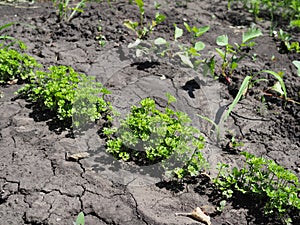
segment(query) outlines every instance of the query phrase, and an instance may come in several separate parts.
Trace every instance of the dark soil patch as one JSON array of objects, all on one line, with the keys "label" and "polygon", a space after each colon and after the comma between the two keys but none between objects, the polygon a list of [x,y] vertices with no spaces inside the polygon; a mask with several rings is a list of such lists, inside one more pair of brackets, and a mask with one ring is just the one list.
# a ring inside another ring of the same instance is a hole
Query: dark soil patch
[{"label": "dark soil patch", "polygon": [[[179,100],[173,107],[189,114],[195,126],[201,129],[206,136],[207,144],[204,153],[211,165],[210,175],[215,176],[217,162],[224,162],[233,166],[242,164],[243,158],[237,153],[242,149],[259,156],[264,156],[295,172],[299,178],[300,164],[300,117],[299,104],[289,102],[285,103],[275,95],[271,96],[265,95],[264,91],[272,86],[275,81],[270,75],[268,84],[261,84],[254,88],[238,105],[225,123],[221,123],[224,112],[235,96],[244,77],[254,71],[265,69],[285,72],[284,79],[289,97],[300,103],[299,89],[300,80],[291,61],[300,58],[296,53],[280,54],[278,50],[279,43],[269,36],[269,22],[263,21],[256,25],[263,30],[263,37],[256,39],[257,44],[251,52],[258,54],[256,61],[245,60],[235,74],[230,84],[219,82],[203,76],[201,71],[192,71],[178,64],[173,64],[163,60],[154,63],[143,59],[135,61],[126,46],[135,39],[135,35],[122,24],[125,19],[138,19],[138,8],[124,0],[113,2],[111,7],[106,3],[89,3],[84,12],[67,24],[57,22],[55,11],[50,2],[18,5],[0,5],[0,24],[15,21],[20,23],[8,30],[8,34],[20,39],[28,45],[28,53],[33,56],[46,67],[50,65],[70,65],[77,71],[94,76],[113,92],[109,97],[114,107],[124,116],[129,110],[131,105],[138,103],[142,98],[152,97],[161,108],[165,105],[165,93],[169,92]],[[99,126],[92,124],[90,129],[83,134],[70,137],[68,129],[60,129],[65,126],[45,112],[40,112],[22,99],[15,99],[14,93],[21,85],[0,86],[4,96],[0,100],[0,217],[3,224],[72,224],[80,210],[86,214],[86,225],[93,224],[200,224],[188,217],[175,217],[175,212],[188,212],[198,206],[216,206],[220,200],[204,177],[197,178],[193,181],[179,183],[162,180],[160,165],[138,166],[117,161],[105,152],[105,140],[97,134]],[[176,4],[174,0],[167,4],[163,0],[160,11],[167,16],[167,20],[157,27],[149,39],[161,36],[172,40],[174,23],[182,27],[183,21],[196,26],[209,25],[212,29],[201,38],[207,46],[202,56],[210,56],[209,51],[214,49],[216,36],[227,34],[232,42],[240,40],[242,33],[253,21],[252,17],[241,8],[227,9],[227,1],[208,1],[188,1],[187,7]],[[237,196],[227,204],[223,212],[211,214],[212,224],[236,225],[257,224],[271,225],[280,223],[264,216],[260,207],[247,198],[241,196]],[[221,143],[216,143],[212,125],[199,118],[196,114],[206,116],[221,124]],[[89,152],[90,156],[77,162],[66,161],[65,153]],[[237,151],[228,148],[228,133],[246,145]],[[145,1],[146,16],[150,19],[155,11],[152,1]],[[107,41],[105,46],[101,47],[96,39],[99,34],[99,25]],[[264,105],[260,100],[264,94],[267,100]],[[294,224],[300,224],[299,218],[295,218]],[[185,37],[184,42],[190,41]]]}]

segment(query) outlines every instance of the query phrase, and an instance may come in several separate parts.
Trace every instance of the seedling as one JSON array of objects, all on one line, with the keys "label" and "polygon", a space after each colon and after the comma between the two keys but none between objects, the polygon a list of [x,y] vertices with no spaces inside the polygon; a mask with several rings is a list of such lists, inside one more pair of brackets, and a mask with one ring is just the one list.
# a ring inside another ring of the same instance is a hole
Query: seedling
[{"label": "seedling", "polygon": [[166,17],[158,12],[156,12],[154,20],[149,24],[145,24],[144,20],[145,18],[145,13],[144,4],[143,0],[135,0],[140,12],[140,21],[138,22],[134,22],[130,20],[126,20],[124,23],[125,26],[130,29],[134,31],[139,39],[142,39],[149,35],[148,34],[153,32],[153,31],[156,26],[164,21]]},{"label": "seedling", "polygon": [[48,109],[56,113],[59,119],[68,121],[73,117],[77,118],[74,122],[75,127],[86,124],[88,122],[92,122],[98,119],[102,116],[109,113],[111,109],[110,103],[104,100],[104,95],[111,93],[106,89],[105,89],[101,83],[95,82],[93,77],[87,76],[84,74],[77,74],[71,67],[61,66],[49,66],[49,72],[37,71],[36,76],[32,76],[29,84],[27,84],[17,92],[23,95],[30,101],[39,105],[44,109]]},{"label": "seedling", "polygon": [[103,35],[102,31],[101,20],[99,20],[98,33],[95,39],[96,39],[101,47],[104,47],[106,43],[107,40],[106,39],[105,35]]},{"label": "seedling", "polygon": [[[241,44],[235,43],[234,46],[229,44],[228,36],[224,35],[218,36],[216,41],[217,45],[223,48],[223,50],[219,48],[215,49],[217,54],[221,57],[222,61],[221,66],[220,64],[221,70],[221,75],[226,78],[227,81],[230,82],[230,78],[238,67],[241,60],[247,56],[246,50],[254,46],[256,44],[252,40],[262,35],[262,32],[257,28],[253,28],[248,29],[244,34],[243,32],[242,40]],[[206,65],[213,74],[214,76],[216,63],[215,56],[213,56],[208,60],[206,60]]]},{"label": "seedling", "polygon": [[[201,152],[204,146],[204,139],[200,134],[199,130],[189,125],[191,121],[187,114],[181,112],[177,112],[171,109],[170,104],[176,100],[174,97],[168,94],[168,104],[164,111],[160,111],[157,107],[154,100],[149,98],[143,99],[138,106],[132,106],[130,114],[120,122],[120,127],[105,128],[104,131],[108,138],[107,145],[107,152],[111,153],[117,158],[125,161],[132,160],[136,162],[143,162],[149,164],[160,162],[164,165],[168,173],[178,178],[182,178],[189,175],[193,177],[197,175],[208,166]],[[170,165],[167,161],[173,154],[174,159],[183,165],[170,169]]]},{"label": "seedling", "polygon": [[205,48],[205,44],[201,41],[197,41],[196,38],[198,38],[209,30],[209,26],[200,27],[200,28],[193,27],[192,29],[189,25],[185,23],[185,25],[187,28],[188,32],[193,33],[193,38],[191,43],[186,45],[179,42],[179,40],[183,35],[183,29],[179,28],[175,23],[174,26],[174,41],[168,41],[161,37],[157,38],[149,44],[143,42],[139,39],[136,40],[136,42],[128,46],[130,48],[137,48],[136,52],[136,56],[139,57],[143,55],[150,55],[150,57],[153,52],[156,56],[163,57],[167,57],[170,62],[179,58],[182,63],[187,66],[192,68],[196,68],[204,60],[198,59],[201,55],[200,52]]},{"label": "seedling", "polygon": [[226,120],[234,108],[243,96],[245,96],[249,89],[253,87],[255,83],[257,83],[263,81],[267,82],[268,80],[263,78],[259,79],[256,79],[257,75],[262,73],[266,73],[271,75],[275,78],[276,78],[278,82],[272,87],[272,91],[273,90],[280,94],[284,99],[285,100],[289,100],[287,97],[287,93],[285,85],[283,79],[283,73],[277,73],[273,71],[267,70],[263,70],[251,76],[246,76],[242,83],[237,95],[229,107],[227,112],[223,120],[224,121]]},{"label": "seedling", "polygon": [[247,158],[243,168],[239,169],[235,166],[230,172],[228,164],[218,164],[219,172],[217,176],[213,181],[219,191],[220,190],[226,198],[230,198],[237,192],[247,195],[251,197],[255,196],[257,202],[261,202],[264,206],[265,214],[272,214],[278,215],[280,219],[292,221],[289,217],[293,210],[300,210],[300,200],[298,196],[300,185],[297,176],[293,173],[279,165],[272,160],[268,160],[262,157],[258,157],[246,152],[240,153]]},{"label": "seedling", "polygon": [[292,39],[291,35],[285,32],[281,29],[280,29],[278,33],[276,32],[274,32],[275,36],[276,37],[281,41],[281,45],[283,49],[284,47],[287,51],[292,52],[300,53],[300,47],[299,42],[295,41],[292,41]]},{"label": "seedling", "polygon": [[[290,21],[290,26],[295,27],[300,27],[300,13],[299,15],[300,7],[300,2],[297,0],[292,0],[282,1],[278,0],[274,1],[266,0],[250,0],[252,1],[244,0],[229,0],[228,3],[228,8],[230,8],[232,2],[242,2],[244,8],[248,10],[251,14],[252,13],[255,19],[258,19],[260,12],[263,11],[266,13],[268,13],[270,18],[273,23],[277,23],[279,21],[282,21],[282,19],[286,19]],[[273,21],[277,17],[279,17],[278,21]]]},{"label": "seedling", "polygon": [[85,224],[85,220],[83,212],[80,212],[77,217],[76,222],[73,222],[73,225],[84,225]]},{"label": "seedling", "polygon": [[70,0],[51,0],[53,1],[53,5],[57,10],[57,15],[60,22],[70,22],[74,17],[76,13],[82,13],[85,6],[86,0],[81,0],[75,7],[71,7],[70,4]]}]

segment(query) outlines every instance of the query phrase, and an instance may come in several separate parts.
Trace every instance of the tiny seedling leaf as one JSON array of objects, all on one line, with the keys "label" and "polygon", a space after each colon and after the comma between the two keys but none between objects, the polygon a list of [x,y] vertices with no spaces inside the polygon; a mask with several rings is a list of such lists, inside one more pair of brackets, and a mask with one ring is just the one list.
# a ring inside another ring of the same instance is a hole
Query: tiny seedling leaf
[{"label": "tiny seedling leaf", "polygon": [[268,73],[274,76],[279,82],[281,86],[282,92],[283,90],[283,95],[285,98],[286,100],[287,98],[287,93],[285,85],[283,79],[281,74],[280,76],[280,74],[270,70],[264,70],[260,72],[267,73]]},{"label": "tiny seedling leaf", "polygon": [[132,43],[128,44],[128,48],[134,48],[138,46],[141,42],[141,40],[140,39],[136,39],[134,43]]},{"label": "tiny seedling leaf", "polygon": [[296,60],[292,62],[296,67],[297,69],[297,73],[300,78],[300,61],[296,61]]},{"label": "tiny seedling leaf", "polygon": [[155,20],[156,24],[162,23],[166,18],[166,16],[161,14],[157,12],[155,16]]},{"label": "tiny seedling leaf", "polygon": [[205,48],[205,44],[201,41],[197,41],[199,42],[196,42],[194,48],[198,51],[200,51],[204,49]]},{"label": "tiny seedling leaf", "polygon": [[184,21],[184,25],[188,32],[191,32],[192,31],[190,26],[185,22]]},{"label": "tiny seedling leaf", "polygon": [[283,91],[279,81],[278,81],[273,85],[272,90],[273,90],[280,94],[281,96],[284,95],[284,91]]},{"label": "tiny seedling leaf", "polygon": [[154,42],[155,45],[163,45],[167,44],[167,42],[164,38],[158,37],[160,38],[155,39]]},{"label": "tiny seedling leaf", "polygon": [[84,225],[85,221],[83,212],[80,212],[77,217],[75,225]]},{"label": "tiny seedling leaf", "polygon": [[262,35],[262,33],[260,29],[256,28],[252,28],[248,29],[245,33],[243,33],[242,39],[242,43],[245,43],[249,41]]},{"label": "tiny seedling leaf", "polygon": [[222,36],[218,36],[216,40],[217,45],[221,46],[225,46],[228,45],[228,36],[226,35],[220,35]]},{"label": "tiny seedling leaf", "polygon": [[123,23],[128,29],[134,30],[132,31],[136,31],[136,29],[138,26],[138,22],[126,21]]},{"label": "tiny seedling leaf", "polygon": [[227,112],[223,120],[224,122],[227,119],[230,114],[241,98],[245,93],[247,91],[250,80],[251,82],[252,76],[246,76],[242,83],[237,95],[236,96],[235,98],[229,107]]},{"label": "tiny seedling leaf", "polygon": [[182,29],[177,27],[176,24],[174,24],[175,28],[175,40],[176,42],[178,38],[180,38],[183,34],[183,30]]},{"label": "tiny seedling leaf", "polygon": [[196,37],[199,37],[205,33],[210,29],[210,26],[203,26],[205,27],[201,27],[199,28],[193,27],[193,29],[192,29]]},{"label": "tiny seedling leaf", "polygon": [[178,55],[183,63],[188,66],[192,68],[194,68],[194,66],[190,60],[189,56],[187,54],[183,53],[178,53]]}]

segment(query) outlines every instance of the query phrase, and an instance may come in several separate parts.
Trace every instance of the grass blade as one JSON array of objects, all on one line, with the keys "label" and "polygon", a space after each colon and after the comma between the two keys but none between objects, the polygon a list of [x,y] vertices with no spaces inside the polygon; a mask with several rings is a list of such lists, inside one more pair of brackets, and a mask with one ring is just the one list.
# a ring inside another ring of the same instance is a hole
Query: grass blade
[{"label": "grass blade", "polygon": [[246,76],[244,80],[243,81],[238,93],[233,101],[229,107],[227,112],[223,120],[224,122],[227,119],[231,112],[237,104],[243,95],[244,95],[248,88],[249,82],[251,81],[252,77],[253,76]]}]

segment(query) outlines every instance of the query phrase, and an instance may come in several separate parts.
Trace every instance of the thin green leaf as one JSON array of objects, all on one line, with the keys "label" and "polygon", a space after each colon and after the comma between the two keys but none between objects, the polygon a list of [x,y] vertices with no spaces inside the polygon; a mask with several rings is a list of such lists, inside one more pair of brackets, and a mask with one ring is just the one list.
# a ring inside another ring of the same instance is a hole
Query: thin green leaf
[{"label": "thin green leaf", "polygon": [[242,39],[242,43],[245,43],[249,41],[262,35],[262,33],[260,29],[256,28],[252,28],[248,29],[245,33],[243,33]]},{"label": "thin green leaf", "polygon": [[221,46],[225,46],[228,45],[228,36],[226,35],[220,35],[222,36],[218,36],[216,40],[217,45]]},{"label": "thin green leaf", "polygon": [[184,25],[188,32],[191,32],[192,31],[190,26],[185,22],[184,21]]},{"label": "thin green leaf", "polygon": [[225,52],[218,48],[215,48],[216,51],[220,56],[224,61],[225,59]]},{"label": "thin green leaf", "polygon": [[233,101],[229,107],[227,112],[223,120],[223,121],[227,120],[227,119],[230,114],[241,98],[246,91],[247,91],[250,80],[251,82],[252,76],[246,76],[242,83],[238,93]]},{"label": "thin green leaf", "polygon": [[12,22],[10,23],[5,24],[1,26],[0,27],[0,31],[4,29],[13,25],[14,24],[16,23]]},{"label": "thin green leaf", "polygon": [[144,4],[143,0],[135,0],[136,4],[138,5],[139,9],[142,14],[144,13]]}]

